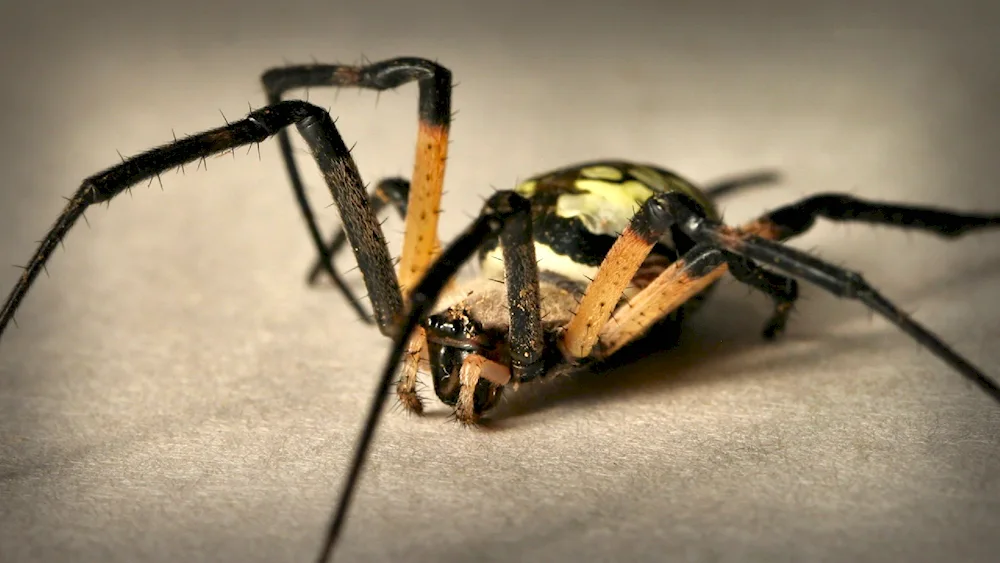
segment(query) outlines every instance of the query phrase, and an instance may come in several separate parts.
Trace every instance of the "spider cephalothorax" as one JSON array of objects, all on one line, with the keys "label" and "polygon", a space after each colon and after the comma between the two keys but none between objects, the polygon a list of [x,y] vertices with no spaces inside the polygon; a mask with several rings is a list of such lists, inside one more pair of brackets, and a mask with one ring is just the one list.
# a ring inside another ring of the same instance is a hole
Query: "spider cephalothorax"
[{"label": "spider cephalothorax", "polygon": [[[426,58],[396,58],[362,66],[312,64],[271,69],[262,76],[269,103],[244,119],[149,150],[84,180],[37,250],[0,311],[0,336],[55,248],[89,205],[109,200],[134,185],[181,165],[277,135],[295,196],[320,259],[308,276],[311,283],[325,271],[362,318],[393,340],[320,560],[327,558],[337,538],[392,381],[399,374],[395,393],[410,411],[423,411],[415,388],[421,358],[429,360],[436,395],[464,422],[472,422],[497,403],[504,389],[580,366],[607,361],[663,323],[675,327],[724,273],[771,297],[775,306],[763,334],[770,339],[782,331],[798,294],[797,277],[841,297],[857,300],[888,320],[1000,403],[1000,390],[996,383],[869,285],[861,276],[782,243],[805,232],[819,217],[916,229],[948,237],[1000,224],[1000,216],[863,200],[845,194],[821,194],[774,210],[738,228],[722,224],[712,199],[739,186],[772,179],[772,175],[752,176],[699,191],[692,183],[662,168],[618,160],[586,163],[535,176],[513,189],[492,194],[477,219],[442,251],[437,228],[447,152],[451,112],[451,72]],[[401,177],[379,181],[369,195],[352,158],[328,111],[304,101],[281,101],[288,90],[319,86],[389,89],[414,81],[419,84],[417,152],[412,184]],[[329,243],[323,240],[304,189],[286,129],[293,124],[305,139],[339,210],[343,226]],[[359,265],[374,313],[370,316],[333,266],[332,256],[348,243]],[[397,274],[376,214],[388,204],[405,218],[403,249]],[[478,254],[482,279],[470,285],[451,283],[463,264]]]}]

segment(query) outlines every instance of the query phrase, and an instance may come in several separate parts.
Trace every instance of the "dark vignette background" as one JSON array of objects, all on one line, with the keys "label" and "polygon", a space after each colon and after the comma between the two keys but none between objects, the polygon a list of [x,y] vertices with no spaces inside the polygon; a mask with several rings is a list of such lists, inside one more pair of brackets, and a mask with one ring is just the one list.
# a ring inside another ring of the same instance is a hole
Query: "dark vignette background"
[{"label": "dark vignette background", "polygon": [[[993,2],[610,2],[603,5],[535,2],[206,2],[175,0],[168,2],[45,2],[0,8],[4,149],[0,155],[0,263],[23,263],[80,178],[177,134],[209,128],[262,103],[258,73],[283,61],[345,61],[415,53],[450,65],[459,82],[443,232],[454,235],[490,189],[553,166],[593,157],[620,156],[665,164],[699,180],[768,166],[785,172],[783,185],[726,202],[726,215],[734,222],[804,194],[828,190],[969,208],[1000,208],[999,16]],[[1000,417],[995,406],[882,322],[809,288],[788,336],[770,347],[756,337],[769,304],[729,281],[677,350],[606,379],[553,383],[517,394],[485,432],[448,425],[440,407],[424,420],[387,415],[343,543],[343,560],[993,561],[1000,545]],[[0,349],[0,561],[304,561],[313,556],[386,344],[376,331],[362,328],[331,292],[305,290],[301,277],[311,255],[273,143],[260,152],[210,160],[208,172],[189,170],[88,214],[33,291]],[[996,233],[951,243],[877,229],[824,225],[796,244],[855,267],[994,375],[1000,374],[1000,252]],[[333,109],[367,179],[410,171],[416,89],[381,95],[312,91],[309,98]],[[317,202],[329,202],[315,175],[310,177]],[[0,270],[4,292],[19,273]]]}]

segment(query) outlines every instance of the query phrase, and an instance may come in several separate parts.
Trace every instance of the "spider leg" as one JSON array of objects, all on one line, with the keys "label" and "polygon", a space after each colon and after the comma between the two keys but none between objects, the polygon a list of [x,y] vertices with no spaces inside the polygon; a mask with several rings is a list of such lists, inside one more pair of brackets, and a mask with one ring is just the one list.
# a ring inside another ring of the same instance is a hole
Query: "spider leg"
[{"label": "spider leg", "polygon": [[[487,201],[480,215],[473,224],[465,229],[437,258],[414,288],[408,300],[408,309],[393,337],[392,346],[379,378],[347,476],[344,480],[336,509],[330,521],[318,562],[328,561],[341,531],[365,460],[381,415],[391,382],[399,364],[410,345],[411,339],[422,322],[431,312],[438,298],[461,267],[485,242],[499,235],[502,241],[518,241],[524,239],[522,224],[530,224],[530,202],[513,192],[503,191],[493,194]],[[521,265],[516,268],[508,267],[508,299],[512,301],[524,293],[526,302],[531,303],[531,285],[537,297],[537,272],[531,277],[535,266],[533,245],[528,244],[530,250],[519,248],[508,255],[505,246],[505,259]],[[541,341],[518,345],[515,340],[512,344],[512,356],[541,349]],[[529,311],[524,317],[530,325],[537,318],[539,327],[521,325],[520,329],[530,333],[541,331],[539,313],[532,315]],[[517,285],[521,275],[526,276],[527,291],[511,290]],[[465,374],[470,381],[480,375],[478,369]],[[516,308],[512,305],[512,334],[518,330],[513,312]],[[531,373],[530,365],[521,362],[522,372]]]},{"label": "spider leg", "polygon": [[[511,360],[510,369],[504,368],[503,381],[493,381],[500,387],[512,378],[517,382],[529,381],[544,373],[544,335],[542,330],[539,279],[533,237],[530,209],[527,207],[505,219],[506,225],[499,236],[499,242],[503,255],[505,286],[509,316],[508,346]],[[427,337],[423,327],[418,327],[403,360],[400,376],[397,382],[396,393],[402,405],[409,410],[418,414],[422,412],[422,405],[416,393],[417,369],[423,343]],[[505,191],[493,194],[493,206],[516,206],[522,199],[513,192]],[[458,419],[465,423],[473,423],[478,416],[472,409],[472,402],[460,402],[455,411]],[[483,368],[477,364],[477,372]]]},{"label": "spider leg", "polygon": [[[356,87],[380,91],[395,88],[413,81],[419,84],[418,116],[419,123],[415,165],[412,182],[415,188],[410,191],[403,249],[400,267],[400,282],[404,288],[413,286],[438,252],[437,224],[445,170],[451,114],[452,75],[447,68],[425,59],[407,57],[386,60],[362,66],[316,64],[290,66],[268,70],[261,76],[270,104],[279,101],[284,93],[292,89],[317,86]],[[324,268],[345,295],[350,295],[334,270],[331,254],[324,243],[306,196],[305,191],[292,151],[290,140],[286,134],[279,133],[279,144],[296,198]]]},{"label": "spider leg", "polygon": [[762,185],[775,183],[780,180],[780,175],[774,171],[761,171],[759,172],[726,178],[712,183],[708,185],[702,190],[705,196],[713,201],[737,191]]},{"label": "spider leg", "polygon": [[846,194],[826,193],[813,196],[770,212],[744,229],[771,240],[784,240],[804,233],[814,225],[817,217],[824,217],[831,220],[860,222],[927,231],[948,238],[955,238],[977,229],[1000,226],[1000,214],[973,214],[939,208],[896,204],[897,203],[865,201]]},{"label": "spider leg", "polygon": [[731,273],[737,280],[758,290],[770,296],[774,302],[774,311],[763,331],[763,337],[770,340],[775,338],[785,329],[788,319],[798,295],[798,284],[796,280],[767,270],[762,268],[754,261],[731,252],[725,252],[723,255]]},{"label": "spider leg", "polygon": [[507,384],[511,379],[511,373],[510,369],[479,354],[470,354],[462,363],[459,373],[460,388],[455,407],[455,414],[456,420],[465,425],[474,425],[480,419],[475,407],[475,396],[481,380],[485,379],[499,387]]},{"label": "spider leg", "polygon": [[[1000,403],[1000,388],[997,384],[931,332],[918,323],[870,285],[859,273],[836,266],[810,254],[754,234],[731,228],[688,211],[687,217],[679,218],[678,224],[683,231],[697,241],[704,242],[751,259],[789,275],[809,282],[839,297],[857,300],[895,325],[932,353],[979,387],[995,400]],[[887,216],[883,211],[875,216],[878,222],[925,228],[951,237],[973,228],[997,224],[996,218],[989,216],[965,216],[960,219],[956,218],[957,214],[922,208],[907,208],[882,206],[883,210],[888,207],[898,212]],[[872,205],[853,200],[859,210],[870,209]]]},{"label": "spider leg", "polygon": [[[675,219],[689,209],[687,196],[676,192],[665,192],[652,197],[645,202],[606,255],[594,279],[589,285],[573,317],[567,325],[559,341],[562,352],[568,358],[580,360],[591,356],[625,291],[653,247],[666,232],[676,223]],[[737,279],[771,296],[775,301],[775,312],[764,331],[765,337],[772,338],[783,329],[798,293],[796,282],[785,277],[763,270],[752,261],[730,252],[717,252],[695,246],[682,259],[688,268],[684,272],[691,284],[709,274],[714,267],[724,264],[730,265]],[[595,354],[599,357],[608,357],[603,345]],[[623,345],[639,334],[629,334],[628,338],[618,344]],[[657,315],[648,319],[652,323],[664,316]],[[673,292],[667,291],[657,298],[661,300]],[[647,315],[645,307],[633,307]],[[676,289],[687,284],[675,280],[679,285]],[[712,268],[705,268],[706,263],[714,264]],[[665,289],[657,285],[659,292]]]},{"label": "spider leg", "polygon": [[505,219],[506,224],[499,237],[504,261],[505,283],[510,317],[509,342],[511,361],[511,372],[514,379],[519,382],[529,381],[541,375],[544,370],[544,337],[542,328],[539,281],[530,208],[530,204],[512,192],[498,192],[492,197],[510,201],[507,205],[516,211]]},{"label": "spider leg", "polygon": [[[739,231],[771,240],[785,240],[806,232],[819,216],[841,221],[856,221],[908,228],[917,228],[948,237],[957,237],[971,230],[1000,225],[1000,214],[973,214],[928,207],[912,206],[881,202],[869,202],[841,194],[820,194],[780,208],[744,225]],[[666,270],[652,283],[613,314],[617,322],[604,327],[599,338],[604,354],[610,354],[645,333],[656,320],[672,312],[730,270],[727,262],[693,283],[682,259]],[[781,303],[776,301],[776,315],[765,330],[765,337],[776,335],[781,330],[772,323],[779,318]]]},{"label": "spider leg", "polygon": [[710,286],[727,270],[739,281],[770,296],[775,304],[774,313],[762,332],[765,338],[772,339],[783,331],[793,306],[798,297],[798,283],[793,279],[765,270],[752,260],[709,244],[698,243],[627,302],[619,306],[613,315],[614,322],[606,321],[600,329],[595,355],[599,358],[606,358],[645,334],[651,326],[679,308]]},{"label": "spider leg", "polygon": [[675,222],[673,208],[680,205],[680,198],[686,197],[674,192],[668,192],[655,195],[645,201],[607,253],[593,280],[588,286],[573,316],[560,337],[559,345],[565,357],[580,360],[589,357],[598,339],[600,329],[606,324],[629,284],[656,243]]},{"label": "spider leg", "polygon": [[302,101],[285,101],[253,111],[243,120],[181,139],[126,159],[120,164],[85,179],[40,244],[0,311],[0,336],[11,320],[19,305],[55,249],[88,206],[107,201],[138,183],[186,163],[248,144],[261,142],[289,125],[295,124],[307,142],[339,209],[365,279],[380,326],[386,333],[402,308],[402,299],[389,253],[376,218],[367,204],[361,178],[353,161],[329,114],[321,108]]},{"label": "spider leg", "polygon": [[699,243],[663,271],[651,282],[614,312],[614,322],[606,322],[600,330],[598,353],[601,357],[607,358],[645,334],[657,322],[675,311],[712,285],[730,268],[722,251],[715,246]]},{"label": "spider leg", "polygon": [[[373,211],[377,215],[383,210],[386,205],[391,205],[397,212],[401,218],[405,218],[407,200],[410,188],[410,182],[402,178],[384,178],[368,193],[368,202]],[[346,233],[340,224],[326,247],[331,260],[335,258],[347,241]],[[315,285],[321,273],[327,270],[327,266],[320,256],[310,270],[307,279],[308,285]],[[338,287],[355,308],[361,310],[357,298],[345,287]],[[370,323],[371,319],[365,315],[365,321]]]}]

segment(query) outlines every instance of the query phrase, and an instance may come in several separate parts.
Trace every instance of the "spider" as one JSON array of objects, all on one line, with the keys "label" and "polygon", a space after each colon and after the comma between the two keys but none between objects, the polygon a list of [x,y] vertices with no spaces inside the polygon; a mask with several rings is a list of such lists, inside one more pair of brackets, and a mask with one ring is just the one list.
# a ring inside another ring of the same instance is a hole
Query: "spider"
[{"label": "spider", "polygon": [[[979,214],[863,200],[844,194],[820,194],[772,211],[738,228],[723,224],[713,199],[737,188],[774,179],[770,173],[740,178],[704,190],[664,168],[625,161],[593,161],[537,175],[508,190],[495,191],[486,201],[479,216],[449,246],[441,247],[437,233],[451,114],[452,72],[435,62],[407,56],[358,66],[313,64],[275,68],[262,74],[268,105],[237,121],[151,149],[84,180],[39,246],[0,311],[0,337],[55,248],[89,205],[107,201],[141,181],[151,181],[164,171],[276,135],[290,181],[318,257],[307,279],[312,285],[325,272],[362,319],[393,340],[320,555],[323,562],[332,554],[392,382],[396,380],[395,394],[406,409],[419,414],[424,409],[416,391],[418,366],[427,361],[436,397],[453,408],[456,420],[471,425],[496,405],[506,387],[613,362],[641,340],[667,347],[686,315],[695,310],[724,272],[773,299],[773,312],[762,333],[769,340],[782,333],[798,295],[797,279],[809,282],[837,296],[857,300],[891,322],[1000,403],[1000,386],[870,286],[859,274],[782,244],[812,227],[818,218],[919,229],[952,239],[975,229],[1000,226],[1000,214]],[[369,193],[329,112],[307,102],[282,98],[291,89],[321,86],[390,90],[415,80],[419,88],[416,163],[411,182],[398,177],[380,181]],[[340,212],[341,226],[332,240],[324,240],[305,193],[286,128],[293,124],[305,139]],[[333,265],[334,255],[349,243],[368,289],[373,312],[370,316]],[[398,275],[376,215],[389,205],[406,221]],[[482,272],[478,280],[458,283],[452,279],[474,255]]]}]

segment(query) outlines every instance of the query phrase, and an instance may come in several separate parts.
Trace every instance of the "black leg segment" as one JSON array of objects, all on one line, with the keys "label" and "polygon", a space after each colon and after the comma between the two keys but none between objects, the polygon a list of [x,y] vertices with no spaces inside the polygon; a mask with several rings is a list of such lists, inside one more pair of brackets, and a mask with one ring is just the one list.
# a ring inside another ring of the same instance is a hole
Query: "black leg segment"
[{"label": "black leg segment", "polygon": [[[764,238],[725,226],[715,221],[696,216],[692,211],[686,211],[686,218],[679,218],[679,224],[685,233],[696,241],[708,243],[732,252],[789,275],[812,283],[839,297],[853,299],[861,302],[897,326],[921,345],[979,387],[1000,404],[1000,387],[993,381],[928,330],[919,324],[892,303],[866,282],[860,274],[831,264],[807,253]],[[963,230],[954,224],[948,231],[957,232]],[[923,217],[942,217],[939,211]],[[930,221],[920,223],[922,228],[930,228]],[[895,218],[897,222],[910,221],[903,218]]]},{"label": "black leg segment", "polygon": [[444,288],[465,262],[489,239],[503,235],[505,229],[512,219],[530,212],[530,205],[527,200],[511,192],[498,192],[487,201],[479,217],[450,244],[432,265],[413,290],[408,301],[409,309],[393,336],[392,346],[379,378],[379,382],[368,411],[361,435],[357,443],[350,469],[343,483],[337,506],[329,524],[322,549],[317,559],[320,563],[327,562],[344,524],[349,506],[389,392],[389,388],[412,335],[423,320],[431,311]]},{"label": "black leg segment", "polygon": [[375,319],[382,333],[388,335],[395,331],[395,324],[403,310],[402,297],[397,278],[380,224],[369,206],[360,175],[329,114],[324,111],[321,115],[297,122],[297,128],[310,147],[313,157],[317,162],[332,193],[348,239],[352,247],[373,307]]},{"label": "black leg segment", "polygon": [[191,162],[244,145],[261,142],[291,124],[297,124],[307,141],[343,216],[352,218],[345,226],[358,256],[379,322],[386,324],[397,315],[402,306],[402,299],[395,281],[395,273],[376,218],[367,205],[361,179],[345,145],[328,113],[321,108],[305,102],[289,100],[251,112],[245,119],[218,128],[183,138],[127,159],[120,164],[85,179],[44,238],[0,311],[0,336],[13,318],[17,308],[55,249],[89,205],[107,201],[139,182],[158,177],[161,173]]},{"label": "black leg segment", "polygon": [[[380,181],[368,196],[368,202],[373,211],[377,216],[388,204],[393,207],[401,218],[405,218],[410,185],[409,181],[403,178],[387,178]],[[345,232],[342,225],[338,225],[335,229],[335,233],[327,245],[327,253],[331,260],[334,260],[347,241]],[[329,270],[319,257],[310,270],[307,280],[309,285],[316,285],[321,273]],[[361,304],[348,288],[338,286],[348,301],[358,303],[357,308]],[[330,263],[330,269],[334,269],[334,265]]]},{"label": "black leg segment", "polygon": [[780,179],[780,175],[774,171],[761,171],[759,172],[732,177],[717,181],[706,186],[703,191],[705,195],[711,200],[715,200],[746,188],[758,187],[767,184],[777,183]]},{"label": "black leg segment", "polygon": [[533,379],[543,374],[544,336],[542,330],[539,279],[534,244],[530,203],[513,192],[498,192],[487,202],[506,217],[506,224],[500,236],[505,272],[505,282],[510,315],[509,341],[511,361],[512,379],[523,382]]},{"label": "black leg segment", "polygon": [[734,278],[770,296],[774,302],[774,311],[763,332],[764,339],[773,339],[785,330],[790,313],[798,296],[798,285],[795,280],[779,274],[774,273],[762,268],[753,261],[731,252],[725,252],[725,259]]},{"label": "black leg segment", "polygon": [[777,232],[776,240],[783,240],[803,233],[813,226],[817,217],[823,217],[831,220],[860,222],[928,231],[941,236],[953,238],[977,229],[1000,226],[1000,215],[967,213],[930,207],[900,205],[893,203],[864,201],[845,194],[819,194],[768,213],[762,220],[770,223]]},{"label": "black leg segment", "polygon": [[[379,91],[395,88],[415,80],[419,86],[418,112],[421,124],[445,129],[449,126],[451,117],[451,71],[427,59],[404,57],[386,60],[362,66],[329,64],[294,65],[268,70],[261,77],[270,105],[279,102],[285,93],[293,89],[325,86],[334,87],[354,87]],[[323,243],[322,235],[307,197],[301,175],[295,160],[290,139],[284,130],[278,133],[279,146],[296,200],[318,254],[319,264],[331,277],[335,285],[348,297],[364,320],[368,317],[353,298],[346,284],[334,269],[330,248]],[[311,271],[309,276],[310,284],[316,277]]]}]

